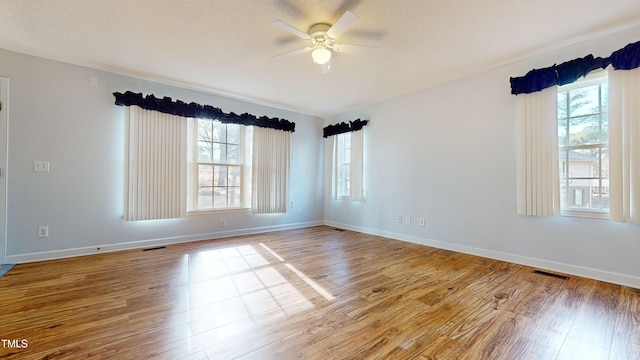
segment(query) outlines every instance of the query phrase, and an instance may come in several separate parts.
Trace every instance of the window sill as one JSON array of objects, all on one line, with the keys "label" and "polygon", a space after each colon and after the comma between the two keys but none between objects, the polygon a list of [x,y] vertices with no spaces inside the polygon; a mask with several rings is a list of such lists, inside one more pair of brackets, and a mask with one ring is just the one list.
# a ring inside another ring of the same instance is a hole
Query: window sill
[{"label": "window sill", "polygon": [[608,211],[590,210],[582,210],[566,209],[562,209],[561,212],[561,216],[572,217],[583,218],[598,219],[607,220],[611,217]]},{"label": "window sill", "polygon": [[229,208],[225,209],[218,209],[196,210],[192,210],[187,212],[187,216],[198,215],[222,214],[227,213],[250,213],[252,209],[248,208]]}]

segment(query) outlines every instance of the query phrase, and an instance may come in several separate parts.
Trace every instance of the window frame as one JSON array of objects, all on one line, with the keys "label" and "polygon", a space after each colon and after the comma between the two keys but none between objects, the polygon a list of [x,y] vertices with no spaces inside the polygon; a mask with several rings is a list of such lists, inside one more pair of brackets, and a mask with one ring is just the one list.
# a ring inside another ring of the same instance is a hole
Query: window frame
[{"label": "window frame", "polygon": [[[603,112],[602,88],[599,88],[598,95],[598,112],[593,114],[581,115],[582,116],[589,116],[598,115],[599,133],[601,137],[599,143],[580,145],[561,144],[558,133],[558,150],[559,154],[566,153],[565,158],[559,158],[559,182],[561,186],[565,182],[566,186],[564,195],[566,199],[561,199],[561,216],[577,217],[601,219],[609,219],[610,209],[601,207],[596,209],[590,208],[585,208],[569,205],[570,201],[568,196],[569,190],[569,185],[572,180],[597,180],[599,185],[600,199],[602,199],[602,194],[609,193],[608,185],[606,193],[604,190],[603,180],[608,180],[610,177],[603,177],[603,152],[608,154],[609,144],[609,139],[602,139],[603,122],[608,120],[608,103],[606,107],[607,110]],[[585,150],[588,149],[597,149],[600,157],[597,170],[598,176],[582,177],[564,176],[570,175],[567,171],[569,159],[569,151],[576,150]],[[568,105],[570,100],[568,92],[596,85],[603,85],[608,86],[608,74],[606,70],[599,70],[591,73],[583,79],[558,87],[558,97],[562,93],[567,93],[566,99],[567,109],[565,118],[567,130],[566,132],[567,140],[570,135],[569,128],[571,118]],[[583,191],[583,204],[585,201],[584,196],[592,196],[590,192]],[[558,112],[558,128],[560,128],[560,115]]]}]

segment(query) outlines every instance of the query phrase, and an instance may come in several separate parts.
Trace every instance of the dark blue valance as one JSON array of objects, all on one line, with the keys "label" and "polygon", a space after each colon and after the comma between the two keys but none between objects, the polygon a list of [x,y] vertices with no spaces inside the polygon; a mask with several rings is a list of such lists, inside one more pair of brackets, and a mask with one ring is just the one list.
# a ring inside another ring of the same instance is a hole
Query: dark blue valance
[{"label": "dark blue valance", "polygon": [[357,119],[353,121],[349,121],[349,124],[344,123],[344,122],[332,125],[329,125],[323,128],[323,137],[326,138],[335,135],[343,133],[361,130],[365,126],[366,126],[369,120],[363,120]]},{"label": "dark blue valance", "polygon": [[557,85],[557,77],[554,64],[552,67],[540,69],[534,69],[528,72],[525,76],[516,78],[511,78],[511,93],[514,94],[527,93],[536,92],[551,86]]},{"label": "dark blue valance", "polygon": [[591,55],[565,62],[561,64],[541,69],[535,69],[528,72],[524,77],[511,78],[511,94],[533,93],[552,86],[569,84],[586,75],[590,72],[597,69],[603,69],[610,65],[617,70],[630,70],[640,67],[640,42],[629,44],[623,48],[612,53],[610,57],[606,58],[595,57]]},{"label": "dark blue valance", "polygon": [[157,98],[152,94],[145,97],[140,93],[135,93],[128,91],[123,94],[117,92],[113,93],[116,99],[115,104],[121,106],[128,106],[135,105],[147,110],[154,110],[164,113],[186,117],[218,120],[224,123],[231,123],[249,126],[255,126],[293,132],[295,131],[295,123],[289,121],[284,119],[263,117],[257,117],[254,115],[246,113],[240,115],[233,113],[225,113],[221,109],[208,105],[202,105],[194,103],[186,103],[179,100],[174,101],[169,97],[165,97],[161,99]]},{"label": "dark blue valance", "polygon": [[635,42],[637,43],[629,44],[623,48],[612,53],[610,57],[611,63],[615,69],[620,70],[631,70],[640,67],[640,42]]}]

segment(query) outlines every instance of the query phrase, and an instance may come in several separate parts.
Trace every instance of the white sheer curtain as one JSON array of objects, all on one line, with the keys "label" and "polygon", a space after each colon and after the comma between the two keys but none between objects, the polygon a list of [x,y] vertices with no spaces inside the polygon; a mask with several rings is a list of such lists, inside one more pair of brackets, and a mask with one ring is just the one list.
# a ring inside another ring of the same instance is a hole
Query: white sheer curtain
[{"label": "white sheer curtain", "polygon": [[187,118],[187,165],[186,170],[187,192],[186,194],[187,198],[186,205],[187,211],[193,211],[198,209],[198,199],[197,195],[198,191],[198,175],[197,171],[198,153],[198,119],[194,118]]},{"label": "white sheer curtain", "polygon": [[127,134],[126,146],[125,187],[125,208],[124,217],[126,221],[176,218],[186,216],[186,156],[187,152],[186,139],[187,124],[186,118],[143,109],[137,106],[128,106],[126,110]]},{"label": "white sheer curtain", "polygon": [[363,201],[363,134],[364,130],[359,130],[351,133],[351,150],[350,173],[350,199],[353,201]]},{"label": "white sheer curtain", "polygon": [[327,138],[325,138],[325,158],[326,159],[325,169],[330,169],[326,172],[326,176],[325,183],[329,186],[324,189],[326,189],[328,198],[333,199],[337,199],[337,157],[338,137],[334,135]]},{"label": "white sheer curtain", "polygon": [[289,171],[290,149],[290,132],[266,128],[254,127],[253,132],[252,167],[252,213],[286,213],[286,208]]},{"label": "white sheer curtain", "polygon": [[521,94],[517,96],[518,141],[517,158],[517,213],[523,215],[546,216],[560,216],[558,141],[557,114],[557,85],[538,92],[527,94]]},{"label": "white sheer curtain", "polygon": [[609,70],[609,122],[610,182],[610,219],[617,222],[640,223],[640,68],[632,70]]}]

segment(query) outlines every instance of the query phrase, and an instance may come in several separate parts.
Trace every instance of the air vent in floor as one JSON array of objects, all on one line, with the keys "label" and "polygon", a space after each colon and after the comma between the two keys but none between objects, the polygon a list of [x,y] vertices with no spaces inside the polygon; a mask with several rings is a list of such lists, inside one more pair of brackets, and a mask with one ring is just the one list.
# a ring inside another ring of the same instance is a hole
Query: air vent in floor
[{"label": "air vent in floor", "polygon": [[157,247],[149,248],[142,249],[142,251],[150,251],[155,250],[166,249],[166,246],[161,246]]},{"label": "air vent in floor", "polygon": [[546,276],[553,277],[564,280],[569,280],[570,278],[569,276],[560,274],[553,273],[542,270],[533,270],[532,273],[538,274]]}]

